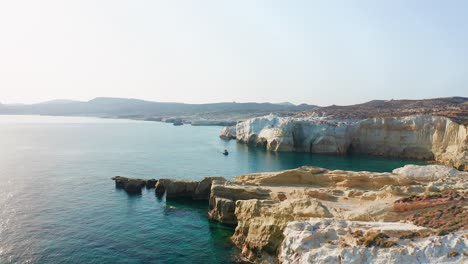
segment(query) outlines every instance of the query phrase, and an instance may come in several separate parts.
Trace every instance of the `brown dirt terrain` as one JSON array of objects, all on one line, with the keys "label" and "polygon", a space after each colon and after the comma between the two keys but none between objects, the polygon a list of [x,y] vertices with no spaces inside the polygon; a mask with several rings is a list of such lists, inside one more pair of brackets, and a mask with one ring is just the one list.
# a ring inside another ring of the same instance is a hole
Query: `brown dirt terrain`
[{"label": "brown dirt terrain", "polygon": [[324,107],[308,112],[302,112],[301,115],[309,115],[314,112],[320,116],[327,116],[338,119],[363,119],[375,117],[395,117],[422,114],[434,115],[447,117],[459,123],[468,124],[468,97],[448,97],[446,98],[441,98],[418,100],[375,100],[360,104],[345,106],[339,106],[335,105]]}]

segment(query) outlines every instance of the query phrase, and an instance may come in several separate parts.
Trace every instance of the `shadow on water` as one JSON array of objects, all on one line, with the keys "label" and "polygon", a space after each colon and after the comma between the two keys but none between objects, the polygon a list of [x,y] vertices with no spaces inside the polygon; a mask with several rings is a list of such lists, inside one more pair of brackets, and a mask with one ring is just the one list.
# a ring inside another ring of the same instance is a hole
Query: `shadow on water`
[{"label": "shadow on water", "polygon": [[166,201],[164,212],[166,216],[173,217],[183,217],[187,214],[192,214],[196,213],[201,221],[206,221],[208,229],[208,234],[210,238],[210,243],[215,250],[213,252],[215,259],[219,261],[219,263],[226,263],[226,259],[230,259],[234,264],[235,258],[239,251],[230,240],[230,238],[234,233],[235,229],[235,225],[227,225],[214,221],[208,220],[208,212],[209,208],[208,201],[204,200],[194,200],[179,198]]}]

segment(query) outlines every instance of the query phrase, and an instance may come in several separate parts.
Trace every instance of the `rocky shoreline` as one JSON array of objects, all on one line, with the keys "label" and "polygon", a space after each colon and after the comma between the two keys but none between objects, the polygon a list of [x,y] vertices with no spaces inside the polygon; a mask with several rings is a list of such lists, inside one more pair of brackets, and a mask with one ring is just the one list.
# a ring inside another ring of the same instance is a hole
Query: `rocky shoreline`
[{"label": "rocky shoreline", "polygon": [[[326,169],[315,167],[302,167],[297,169],[277,172],[241,175],[229,181],[222,177],[211,177],[198,181],[163,179],[147,181],[136,179],[141,189],[154,182],[155,194],[159,196],[165,195],[168,200],[178,198],[207,200],[209,204],[208,217],[214,221],[237,226],[231,240],[241,251],[242,258],[255,263],[432,263],[440,262],[461,263],[468,261],[468,244],[467,201],[468,173],[438,165],[419,166],[409,165],[389,173],[359,172]],[[115,177],[116,188],[133,179]]]},{"label": "rocky shoreline", "polygon": [[236,139],[239,143],[243,143],[273,151],[286,151],[337,154],[365,154],[377,156],[428,160],[454,167],[460,170],[468,170],[468,124],[458,123],[447,117],[428,115],[417,115],[398,117],[379,117],[364,119],[336,119],[313,114],[305,117],[279,117],[275,115],[271,115],[249,119],[234,126],[224,128],[221,132],[220,137],[226,139]]}]

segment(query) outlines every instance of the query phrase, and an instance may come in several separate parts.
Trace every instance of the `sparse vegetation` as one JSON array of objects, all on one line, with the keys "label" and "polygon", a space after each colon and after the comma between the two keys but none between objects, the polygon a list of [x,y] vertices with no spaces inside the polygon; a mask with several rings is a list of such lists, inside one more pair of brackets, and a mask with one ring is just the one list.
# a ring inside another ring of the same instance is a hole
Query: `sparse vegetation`
[{"label": "sparse vegetation", "polygon": [[406,232],[400,235],[400,239],[413,239],[419,237],[420,237],[421,234],[419,232],[409,231],[407,232]]},{"label": "sparse vegetation", "polygon": [[[366,103],[346,106],[342,106],[332,105],[327,107],[323,107],[311,112],[317,113],[320,116],[330,116],[339,119],[362,119],[376,117],[385,117],[406,116],[420,114],[428,114],[448,117],[460,123],[468,123],[468,111],[466,106],[467,98],[459,97],[452,97],[450,98],[438,98],[422,100],[393,100],[389,101],[377,100],[370,101]],[[304,115],[310,114],[310,112],[304,112]]]},{"label": "sparse vegetation", "polygon": [[363,236],[363,231],[358,229],[359,230],[353,231],[355,232],[351,232],[351,236],[355,238],[359,238]]},{"label": "sparse vegetation", "polygon": [[340,247],[344,248],[349,247],[351,246],[342,239],[340,241]]},{"label": "sparse vegetation", "polygon": [[468,211],[461,206],[457,205],[454,205],[444,209],[438,209],[415,214],[408,217],[407,219],[413,223],[420,226],[427,227],[435,229],[435,234],[440,235],[445,235],[459,230],[463,230],[468,228]]},{"label": "sparse vegetation", "polygon": [[363,245],[367,247],[379,247],[388,248],[393,246],[396,245],[396,242],[389,240],[389,236],[381,232],[368,232],[365,236],[358,239],[357,241],[358,245]]},{"label": "sparse vegetation", "polygon": [[410,239],[412,240],[416,238],[422,238],[430,236],[432,233],[432,231],[428,230],[419,230],[417,231],[409,231],[401,233],[400,238],[401,239]]},{"label": "sparse vegetation", "polygon": [[402,212],[409,211],[426,208],[434,207],[447,204],[454,204],[461,203],[467,198],[466,195],[459,192],[455,190],[448,190],[441,193],[437,193],[420,195],[412,195],[398,200],[394,202],[393,209],[396,212]]}]

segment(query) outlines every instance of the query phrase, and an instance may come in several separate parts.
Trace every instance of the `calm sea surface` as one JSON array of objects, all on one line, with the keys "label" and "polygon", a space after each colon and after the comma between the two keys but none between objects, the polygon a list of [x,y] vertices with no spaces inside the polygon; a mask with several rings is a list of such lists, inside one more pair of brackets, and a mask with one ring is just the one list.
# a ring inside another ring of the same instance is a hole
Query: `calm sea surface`
[{"label": "calm sea surface", "polygon": [[[201,179],[206,176],[224,176],[228,178],[245,173],[289,169],[305,165],[313,165],[333,169],[389,171],[411,161],[359,157],[331,156],[294,153],[271,153],[237,144],[233,141],[227,142],[217,138],[221,127],[209,127],[175,126],[163,123],[74,117],[0,116],[0,263],[228,263],[235,251],[228,240],[234,229],[207,221],[207,202],[167,202],[156,198],[153,191],[144,190],[142,196],[129,196],[123,191],[116,189],[110,178],[116,175],[147,178]],[[227,158],[219,153],[226,148],[231,152]]]}]

